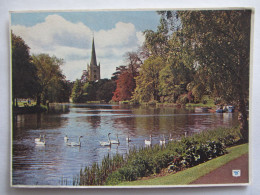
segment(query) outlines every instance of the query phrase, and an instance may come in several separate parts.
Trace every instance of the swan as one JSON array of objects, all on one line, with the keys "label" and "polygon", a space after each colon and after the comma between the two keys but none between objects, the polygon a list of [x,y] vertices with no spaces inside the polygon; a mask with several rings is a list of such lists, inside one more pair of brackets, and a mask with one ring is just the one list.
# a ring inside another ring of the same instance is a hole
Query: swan
[{"label": "swan", "polygon": [[173,141],[173,139],[171,133],[170,134],[169,141]]},{"label": "swan", "polygon": [[68,142],[69,138],[68,139],[67,135],[65,135],[64,140],[66,142]]},{"label": "swan", "polygon": [[100,145],[103,146],[111,146],[110,135],[112,133],[108,133],[108,142],[100,142]]},{"label": "swan", "polygon": [[[185,139],[187,136],[187,132],[185,130],[184,135]],[[181,137],[180,136],[177,140],[179,143],[181,141]]]},{"label": "swan", "polygon": [[39,141],[35,142],[37,146],[44,146],[45,144],[45,135],[43,135],[43,141]]},{"label": "swan", "polygon": [[145,140],[145,145],[150,146],[151,146],[152,140],[152,136],[150,134],[150,140]]},{"label": "swan", "polygon": [[160,145],[165,145],[166,142],[164,134],[163,135],[163,140],[160,140]]},{"label": "swan", "polygon": [[111,140],[111,144],[120,144],[120,142],[118,138],[118,133],[116,137],[117,137],[117,140]]},{"label": "swan", "polygon": [[80,138],[84,137],[83,136],[79,136],[79,142],[72,142],[66,144],[69,146],[81,146]]},{"label": "swan", "polygon": [[35,142],[40,142],[41,140],[41,134],[39,138],[35,138]]},{"label": "swan", "polygon": [[131,140],[129,136],[129,134],[127,138],[126,136],[126,141],[129,142],[131,142]]}]

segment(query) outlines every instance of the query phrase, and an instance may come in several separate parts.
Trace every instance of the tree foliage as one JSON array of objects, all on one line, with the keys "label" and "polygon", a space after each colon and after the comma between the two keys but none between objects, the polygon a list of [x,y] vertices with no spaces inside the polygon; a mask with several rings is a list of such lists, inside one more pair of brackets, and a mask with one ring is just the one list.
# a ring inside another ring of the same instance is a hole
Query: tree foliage
[{"label": "tree foliage", "polygon": [[[21,37],[15,35],[15,34],[11,33],[11,37],[12,51],[11,49],[12,57],[12,94],[13,102],[15,98],[25,98],[34,97],[36,94],[38,90],[39,85],[38,84],[38,79],[36,74],[37,70],[32,61],[31,57],[29,53],[30,48],[28,46]],[[15,106],[15,101],[14,104]]]},{"label": "tree foliage", "polygon": [[72,90],[71,99],[72,97],[72,102],[76,103],[80,102],[80,99],[82,95],[81,84],[80,80],[77,79],[74,84]]},{"label": "tree foliage", "polygon": [[47,54],[40,54],[38,55],[34,55],[32,56],[32,60],[34,64],[37,68],[37,74],[38,80],[40,87],[38,93],[38,105],[40,101],[44,104],[45,104],[47,100],[51,102],[55,102],[59,100],[57,98],[63,89],[65,82],[65,77],[62,73],[60,66],[63,65],[64,61],[63,60],[56,57],[55,56],[51,57]]},{"label": "tree foliage", "polygon": [[133,76],[134,75],[127,71],[121,73],[119,77],[116,81],[117,86],[113,96],[112,99],[112,100],[116,102],[121,101],[130,100],[132,98],[133,92],[135,88],[135,81]]},{"label": "tree foliage", "polygon": [[92,81],[84,83],[77,79],[74,84],[73,87],[71,95],[72,101],[75,103],[85,103],[89,101],[101,101],[108,102],[112,99],[113,93],[114,90],[115,92],[116,85],[115,81],[107,79],[102,79],[98,81]]},{"label": "tree foliage", "polygon": [[141,67],[139,74],[136,79],[136,88],[133,97],[133,99],[139,102],[144,102],[153,101],[151,100],[159,101],[159,75],[161,70],[165,65],[165,63],[162,58],[158,57],[149,57],[144,63]]}]

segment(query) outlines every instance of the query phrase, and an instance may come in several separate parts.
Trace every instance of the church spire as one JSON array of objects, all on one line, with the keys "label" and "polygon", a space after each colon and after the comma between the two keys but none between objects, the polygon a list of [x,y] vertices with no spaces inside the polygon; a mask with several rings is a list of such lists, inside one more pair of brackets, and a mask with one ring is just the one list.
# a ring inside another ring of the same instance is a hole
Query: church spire
[{"label": "church spire", "polygon": [[90,63],[91,64],[87,65],[87,70],[88,80],[91,81],[95,81],[100,80],[100,62],[98,66],[97,64],[95,48],[94,39],[94,35],[93,37],[92,45],[91,58]]},{"label": "church spire", "polygon": [[91,59],[90,66],[97,66],[97,63],[95,50],[94,37],[93,36],[92,47]]}]

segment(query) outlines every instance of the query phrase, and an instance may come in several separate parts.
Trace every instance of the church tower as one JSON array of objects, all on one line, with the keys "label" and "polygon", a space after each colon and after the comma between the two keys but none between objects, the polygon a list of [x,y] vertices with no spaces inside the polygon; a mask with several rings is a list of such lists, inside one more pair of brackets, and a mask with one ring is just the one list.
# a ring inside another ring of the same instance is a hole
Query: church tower
[{"label": "church tower", "polygon": [[87,65],[88,79],[89,81],[93,81],[100,80],[100,62],[99,65],[97,65],[96,54],[95,50],[94,37],[92,43],[92,48],[91,59],[90,64]]}]

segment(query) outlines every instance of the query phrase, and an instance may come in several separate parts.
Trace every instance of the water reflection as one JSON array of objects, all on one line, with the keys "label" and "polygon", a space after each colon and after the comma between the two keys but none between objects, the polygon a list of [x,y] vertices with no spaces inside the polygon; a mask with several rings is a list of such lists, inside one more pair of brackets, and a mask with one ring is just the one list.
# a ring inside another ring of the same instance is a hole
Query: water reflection
[{"label": "water reflection", "polygon": [[[127,105],[120,106],[116,105],[104,105],[64,104],[57,107],[59,111],[52,110],[55,106],[50,109],[48,113],[34,114],[15,115],[13,119],[13,184],[28,185],[60,185],[61,180],[65,179],[72,184],[73,177],[79,173],[80,169],[90,165],[94,162],[100,163],[105,155],[113,155],[117,153],[124,154],[133,146],[137,147],[144,146],[144,140],[149,139],[149,135],[152,134],[152,144],[158,144],[164,133],[167,143],[170,133],[174,139],[182,136],[186,131],[188,135],[220,126],[232,126],[237,124],[237,113],[226,113],[222,114],[214,113],[198,113],[191,109],[162,108],[150,107],[131,107]],[[100,141],[107,141],[107,133],[111,133],[111,139],[116,139],[117,133],[121,144],[108,147],[100,146]],[[63,139],[67,135],[70,142],[73,141],[77,142],[79,136],[84,136],[81,140],[81,147],[73,147],[67,146]],[[41,134],[46,136],[46,146],[36,146],[33,140]],[[129,134],[132,142],[125,141]]]}]

